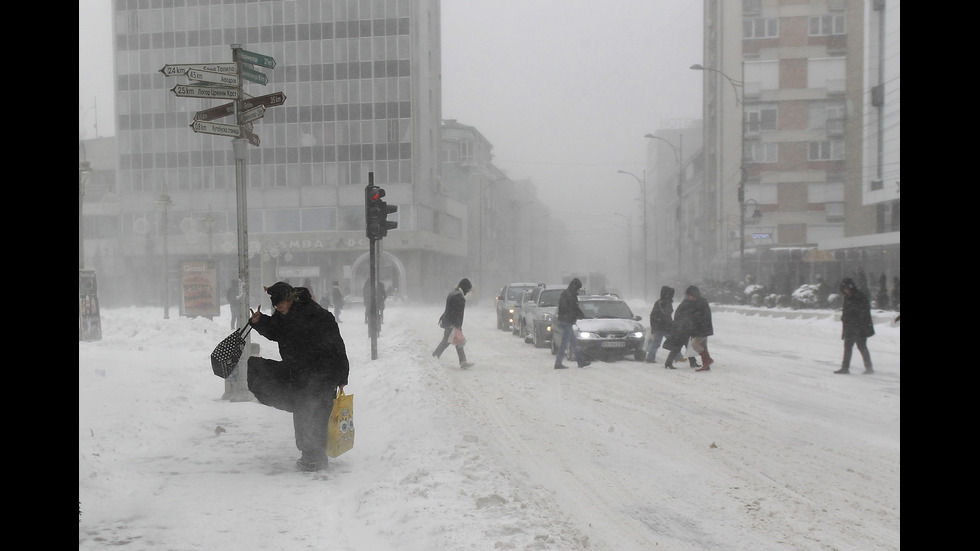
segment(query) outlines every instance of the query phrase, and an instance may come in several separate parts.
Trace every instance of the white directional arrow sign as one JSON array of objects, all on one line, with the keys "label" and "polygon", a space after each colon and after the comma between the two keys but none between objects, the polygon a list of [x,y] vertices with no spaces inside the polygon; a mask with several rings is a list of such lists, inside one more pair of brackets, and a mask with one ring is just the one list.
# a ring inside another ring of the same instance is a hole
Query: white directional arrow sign
[{"label": "white directional arrow sign", "polygon": [[194,69],[203,70],[227,74],[237,74],[238,70],[238,64],[234,62],[229,63],[206,63],[184,64],[168,64],[159,70],[166,76],[173,76],[184,75],[190,69]]},{"label": "white directional arrow sign", "polygon": [[205,98],[214,99],[238,99],[238,89],[234,88],[218,86],[198,85],[176,85],[172,90],[175,95],[179,97]]},{"label": "white directional arrow sign", "polygon": [[264,106],[260,105],[252,109],[242,112],[242,122],[246,123],[262,118],[266,109]]},{"label": "white directional arrow sign", "polygon": [[190,125],[194,132],[210,134],[237,138],[241,137],[242,131],[241,127],[237,125],[224,124],[207,121],[194,120]]},{"label": "white directional arrow sign", "polygon": [[187,78],[191,80],[217,84],[228,86],[238,86],[240,82],[240,78],[234,74],[227,74],[193,68],[189,68],[185,74]]}]

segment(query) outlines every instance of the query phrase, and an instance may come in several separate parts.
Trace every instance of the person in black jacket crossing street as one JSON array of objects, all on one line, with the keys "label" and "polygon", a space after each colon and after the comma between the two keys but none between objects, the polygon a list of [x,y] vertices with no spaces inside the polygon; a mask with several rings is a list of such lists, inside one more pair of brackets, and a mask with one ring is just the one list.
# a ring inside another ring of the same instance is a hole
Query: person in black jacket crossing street
[{"label": "person in black jacket crossing street", "polygon": [[585,361],[578,346],[574,332],[573,327],[578,320],[586,317],[579,307],[577,295],[582,286],[581,279],[573,278],[566,289],[562,292],[559,298],[559,303],[556,313],[556,319],[562,332],[560,345],[558,349],[554,366],[555,369],[564,369],[568,367],[562,364],[562,358],[569,347],[577,362],[578,367],[585,367],[592,362]]},{"label": "person in black jacket crossing street", "polygon": [[[702,357],[702,365],[694,371],[710,371],[710,365],[714,362],[707,350],[707,337],[713,334],[713,330],[710,307],[708,301],[701,296],[698,286],[690,285],[685,292],[685,299],[677,308],[674,319],[675,332],[672,338],[679,336],[685,338],[690,337],[692,349]],[[670,364],[679,354],[680,347],[678,345],[668,357],[666,363]]]},{"label": "person in black jacket crossing street", "polygon": [[[444,330],[443,338],[431,355],[439,359],[444,350],[448,347],[450,338],[455,328],[462,329],[465,306],[465,296],[472,288],[472,283],[464,277],[447,297],[445,310],[438,323]],[[455,346],[460,367],[464,369],[471,367],[473,363],[466,360],[464,346]]]},{"label": "person in black jacket crossing street", "polygon": [[867,339],[875,334],[869,299],[855,284],[851,278],[845,278],[841,281],[840,290],[844,296],[841,316],[842,328],[842,339],[844,343],[844,353],[841,368],[834,373],[845,374],[849,373],[849,366],[855,343],[862,356],[865,368],[864,374],[870,374],[874,372],[870,353],[867,347]]}]

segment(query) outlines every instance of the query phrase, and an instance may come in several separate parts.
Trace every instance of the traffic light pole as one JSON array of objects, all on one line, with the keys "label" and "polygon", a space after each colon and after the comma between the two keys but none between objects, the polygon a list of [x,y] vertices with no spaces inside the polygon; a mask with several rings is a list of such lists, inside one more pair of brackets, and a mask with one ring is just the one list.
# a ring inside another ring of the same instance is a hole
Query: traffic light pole
[{"label": "traffic light pole", "polygon": [[365,189],[365,213],[366,235],[369,239],[370,244],[369,255],[370,260],[369,289],[364,298],[367,319],[369,326],[369,332],[372,343],[372,359],[377,359],[377,347],[376,343],[380,324],[378,304],[378,258],[381,239],[386,236],[389,230],[397,228],[397,221],[388,221],[386,216],[397,211],[398,207],[394,205],[388,205],[383,199],[385,195],[385,190],[374,185],[374,172],[368,172],[368,183]]}]

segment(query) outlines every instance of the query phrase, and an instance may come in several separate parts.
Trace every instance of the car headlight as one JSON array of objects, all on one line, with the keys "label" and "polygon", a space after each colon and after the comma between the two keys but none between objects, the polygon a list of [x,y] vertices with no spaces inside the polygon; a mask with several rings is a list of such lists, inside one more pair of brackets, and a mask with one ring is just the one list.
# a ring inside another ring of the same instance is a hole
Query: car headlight
[{"label": "car headlight", "polygon": [[595,333],[589,332],[582,332],[578,333],[578,338],[581,339],[591,339],[596,337]]},{"label": "car headlight", "polygon": [[509,308],[508,311],[511,314],[513,314],[515,310],[514,308]]},{"label": "car headlight", "polygon": [[631,336],[636,339],[641,339],[645,337],[644,332],[639,331],[637,332],[633,332]]}]

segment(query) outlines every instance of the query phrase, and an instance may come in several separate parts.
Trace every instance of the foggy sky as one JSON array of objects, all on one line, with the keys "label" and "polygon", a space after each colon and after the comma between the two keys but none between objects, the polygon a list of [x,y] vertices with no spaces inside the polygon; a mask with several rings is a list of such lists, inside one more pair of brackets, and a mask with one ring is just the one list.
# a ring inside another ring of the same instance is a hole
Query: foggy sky
[{"label": "foggy sky", "polygon": [[[494,163],[512,179],[531,179],[539,189],[539,198],[551,206],[551,214],[563,219],[581,255],[568,261],[579,271],[626,269],[625,246],[609,246],[608,241],[625,242],[627,217],[632,216],[634,242],[638,244],[641,215],[637,181],[616,171],[625,170],[642,177],[646,148],[645,134],[701,118],[701,73],[688,68],[702,61],[702,2],[694,0],[498,0],[491,1],[442,0],[443,117],[477,128],[494,146]],[[79,0],[79,138],[94,138],[98,111],[98,137],[114,136],[111,53],[111,0]],[[625,274],[613,284],[625,287]]]}]

